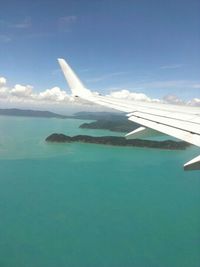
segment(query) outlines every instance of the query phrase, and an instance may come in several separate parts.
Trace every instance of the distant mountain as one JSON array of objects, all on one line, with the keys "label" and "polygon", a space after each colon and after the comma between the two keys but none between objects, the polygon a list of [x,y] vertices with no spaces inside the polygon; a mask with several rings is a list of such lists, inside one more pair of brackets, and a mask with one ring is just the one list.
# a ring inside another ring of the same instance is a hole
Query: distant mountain
[{"label": "distant mountain", "polygon": [[9,116],[20,116],[35,117],[54,118],[70,118],[86,120],[100,120],[98,119],[107,120],[115,120],[124,119],[124,115],[121,113],[101,112],[84,112],[86,111],[76,113],[71,116],[62,115],[52,112],[48,111],[32,110],[28,110],[13,108],[9,109],[0,109],[0,115]]},{"label": "distant mountain", "polygon": [[83,123],[80,127],[81,128],[96,129],[105,129],[118,132],[128,132],[133,130],[137,128],[139,126],[138,125],[134,123],[127,120],[126,116],[123,116],[125,115],[121,113],[101,112],[80,112],[76,113],[71,116],[68,116],[62,115],[48,111],[30,110],[25,110],[14,108],[10,109],[0,109],[0,115],[7,116],[16,116],[31,117],[52,118],[66,119],[69,118],[85,120],[93,120],[94,122],[87,123]]},{"label": "distant mountain", "polygon": [[123,113],[106,112],[87,112],[83,111],[85,112],[78,112],[73,115],[74,119],[75,118],[86,120],[107,120],[111,121],[115,120],[119,121],[120,119],[124,119],[125,117]]},{"label": "distant mountain", "polygon": [[14,109],[0,109],[0,115],[9,116],[18,116],[35,117],[52,118],[60,118],[64,119],[67,118],[71,118],[70,116],[66,116],[51,112],[47,111],[31,110],[24,110],[18,109],[12,108]]}]

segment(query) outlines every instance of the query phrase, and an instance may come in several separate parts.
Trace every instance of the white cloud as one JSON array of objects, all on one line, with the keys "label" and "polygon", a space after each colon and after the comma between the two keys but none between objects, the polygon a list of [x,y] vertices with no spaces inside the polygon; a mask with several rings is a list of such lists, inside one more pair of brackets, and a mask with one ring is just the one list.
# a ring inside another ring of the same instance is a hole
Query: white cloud
[{"label": "white cloud", "polygon": [[0,77],[0,98],[6,98],[8,94],[8,89],[6,87],[6,78],[2,77]]},{"label": "white cloud", "polygon": [[149,102],[154,101],[158,102],[157,101],[156,99],[152,99],[150,98],[146,95],[142,93],[129,92],[131,91],[124,89],[123,90],[117,91],[115,91],[109,94],[108,96],[113,97],[119,99],[133,100],[138,101],[144,101]]},{"label": "white cloud", "polygon": [[32,87],[29,85],[25,86],[18,84],[16,84],[13,89],[10,90],[10,93],[15,96],[24,98],[31,97],[32,93]]},{"label": "white cloud", "polygon": [[187,102],[188,105],[200,107],[200,98],[195,98]]},{"label": "white cloud", "polygon": [[173,104],[181,105],[186,103],[181,99],[175,95],[167,95],[163,97],[163,100],[168,103]]},{"label": "white cloud", "polygon": [[4,86],[6,83],[6,78],[2,77],[0,77],[0,87]]},{"label": "white cloud", "polygon": [[189,101],[185,101],[177,96],[175,95],[167,95],[161,99],[156,99],[148,97],[147,95],[142,93],[131,92],[128,90],[124,89],[122,90],[118,90],[113,92],[106,96],[108,96],[113,97],[117,99],[123,99],[131,101],[139,101],[150,102],[165,103],[179,105],[187,105],[200,107],[200,98],[195,98]]},{"label": "white cloud", "polygon": [[59,102],[68,101],[70,98],[65,91],[63,91],[58,87],[53,87],[52,89],[48,89],[43,92],[39,93],[36,97],[37,98],[40,100],[49,101],[54,101]]},{"label": "white cloud", "polygon": [[[74,98],[69,95],[63,90],[58,87],[54,87],[49,89],[45,89],[44,91],[40,92],[36,92],[32,86],[28,85],[23,85],[17,84],[12,87],[7,86],[6,78],[0,76],[0,101],[4,103],[29,103],[40,106],[51,105],[56,104],[63,105],[75,103],[81,106],[84,105],[88,106],[92,105],[88,102],[84,101]],[[193,106],[200,106],[200,98],[194,98],[189,101],[185,102],[181,99],[174,95],[168,95],[161,99],[155,99],[151,98],[145,94],[141,93],[132,92],[126,89],[120,90],[115,89],[115,91],[111,92],[108,96],[120,99],[151,102],[165,102],[173,104],[183,104]]]},{"label": "white cloud", "polygon": [[53,103],[67,102],[72,101],[70,96],[64,91],[62,90],[58,87],[54,87],[50,89],[47,89],[41,92],[34,92],[33,87],[29,85],[23,85],[17,84],[13,87],[8,87],[6,83],[6,79],[4,77],[0,77],[0,99],[3,99],[8,101],[9,102],[38,102],[46,102]]},{"label": "white cloud", "polygon": [[3,99],[7,98],[7,97],[9,93],[7,88],[5,87],[0,87],[0,99],[2,99],[3,97]]}]

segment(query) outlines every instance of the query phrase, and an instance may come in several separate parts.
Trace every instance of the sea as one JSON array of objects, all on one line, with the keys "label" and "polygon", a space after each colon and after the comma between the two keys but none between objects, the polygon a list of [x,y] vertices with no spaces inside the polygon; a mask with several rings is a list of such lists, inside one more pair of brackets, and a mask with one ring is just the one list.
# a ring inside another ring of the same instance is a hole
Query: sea
[{"label": "sea", "polygon": [[199,154],[199,150],[192,146],[182,151],[110,146],[79,143],[46,143],[44,138],[53,133],[62,133],[69,135],[86,134],[96,136],[120,134],[102,130],[80,129],[79,125],[86,121],[71,119],[54,119],[0,116],[0,267],[200,267],[200,171],[185,172],[182,168],[183,164]]}]

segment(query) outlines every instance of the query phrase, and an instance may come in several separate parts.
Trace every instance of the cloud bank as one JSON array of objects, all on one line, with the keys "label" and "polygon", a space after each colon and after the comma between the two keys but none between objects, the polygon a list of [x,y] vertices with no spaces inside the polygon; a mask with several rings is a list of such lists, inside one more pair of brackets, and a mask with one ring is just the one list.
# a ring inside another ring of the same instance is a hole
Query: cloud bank
[{"label": "cloud bank", "polygon": [[142,93],[129,92],[131,91],[124,89],[123,90],[117,91],[115,91],[109,94],[108,96],[113,97],[119,99],[132,100],[139,101],[152,102],[156,102],[160,101],[156,99],[152,99],[146,95]]},{"label": "cloud bank", "polygon": [[71,97],[64,91],[62,90],[58,87],[54,87],[50,89],[47,89],[41,92],[34,92],[33,87],[29,85],[23,85],[17,84],[10,88],[7,84],[6,78],[2,77],[0,77],[0,100],[4,99],[5,100],[9,102],[61,102],[67,102],[71,101]]},{"label": "cloud bank", "polygon": [[[86,103],[76,99],[72,97],[59,87],[55,87],[39,92],[34,91],[34,88],[30,85],[23,85],[17,84],[12,87],[7,86],[7,81],[5,77],[0,77],[0,102],[9,103],[14,103],[23,104],[25,103],[29,104],[31,103],[35,105],[41,106],[45,104],[76,104],[81,105]],[[139,101],[154,102],[158,102],[183,105],[198,106],[200,107],[200,98],[195,98],[190,100],[186,102],[174,95],[170,95],[166,96],[162,99],[153,99],[142,93],[131,92],[128,90],[124,89],[122,90],[117,90],[109,94],[108,96],[113,97],[119,99],[134,100]]]},{"label": "cloud bank", "polygon": [[118,99],[122,99],[126,100],[150,102],[159,103],[164,103],[180,105],[199,106],[200,108],[200,98],[195,98],[191,100],[187,101],[185,101],[179,98],[175,95],[168,95],[164,97],[162,98],[164,99],[156,99],[148,97],[146,94],[140,93],[130,92],[129,90],[123,89],[124,90],[116,91],[115,91],[109,94],[108,96],[113,97]]}]

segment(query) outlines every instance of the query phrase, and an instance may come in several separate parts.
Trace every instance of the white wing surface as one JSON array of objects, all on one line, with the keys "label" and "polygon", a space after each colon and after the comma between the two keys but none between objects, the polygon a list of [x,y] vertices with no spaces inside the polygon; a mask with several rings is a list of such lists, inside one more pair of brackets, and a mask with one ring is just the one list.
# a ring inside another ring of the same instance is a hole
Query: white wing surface
[{"label": "white wing surface", "polygon": [[[130,139],[141,138],[158,133],[163,133],[185,141],[193,145],[200,147],[200,108],[194,107],[178,106],[174,105],[144,102],[123,100],[114,98],[107,96],[102,96],[87,89],[64,59],[57,59],[60,65],[66,79],[72,92],[72,95],[88,101],[124,112],[125,112],[129,120],[137,123],[142,126],[132,132],[127,134],[125,138]],[[195,170],[200,169],[200,155],[184,165],[184,170]]]}]

